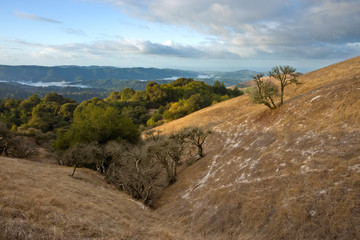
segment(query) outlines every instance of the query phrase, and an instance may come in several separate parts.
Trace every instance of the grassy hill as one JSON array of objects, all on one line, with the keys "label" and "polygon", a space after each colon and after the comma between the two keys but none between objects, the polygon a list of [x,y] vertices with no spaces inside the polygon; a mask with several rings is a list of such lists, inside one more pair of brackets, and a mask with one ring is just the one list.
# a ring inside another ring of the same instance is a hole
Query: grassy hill
[{"label": "grassy hill", "polygon": [[156,204],[156,209],[151,211],[105,184],[100,176],[88,170],[81,169],[77,179],[69,177],[70,168],[0,157],[0,231],[3,238],[36,239],[154,239],[360,239],[360,56],[304,75],[300,79],[305,84],[286,88],[284,105],[272,112],[264,106],[252,104],[246,95],[223,102],[158,127],[163,133],[170,133],[192,125],[200,125],[215,132],[206,140],[205,157],[178,173],[178,181],[166,189],[164,195]]},{"label": "grassy hill", "polygon": [[71,168],[25,160],[0,157],[0,239],[125,239],[183,239],[178,233],[180,227],[164,221],[157,213],[148,209],[139,202],[134,201],[130,197],[106,184],[102,176],[90,170],[84,169],[78,169],[76,178],[70,177]]},{"label": "grassy hill", "polygon": [[201,232],[206,239],[355,239],[360,237],[360,128],[360,56],[304,75],[300,79],[305,84],[287,88],[285,93],[287,100],[281,108],[271,111],[263,106],[251,104],[247,96],[242,96],[197,112],[184,118],[159,127],[163,132],[171,132],[189,125],[202,125],[215,133],[207,142],[206,157],[194,164],[179,175],[179,181],[170,187],[158,205],[160,214],[172,214],[173,221],[179,221],[188,226],[190,232]]}]

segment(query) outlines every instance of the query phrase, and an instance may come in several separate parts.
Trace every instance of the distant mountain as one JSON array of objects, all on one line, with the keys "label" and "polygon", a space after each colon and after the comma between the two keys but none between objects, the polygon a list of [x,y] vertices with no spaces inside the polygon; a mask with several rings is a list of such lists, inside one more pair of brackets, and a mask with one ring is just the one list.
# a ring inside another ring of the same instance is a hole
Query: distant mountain
[{"label": "distant mountain", "polygon": [[148,81],[155,81],[160,84],[170,82],[182,77],[187,78],[192,78],[196,80],[200,80],[212,85],[217,81],[223,82],[227,86],[238,85],[251,79],[251,76],[259,73],[248,70],[244,70],[232,72],[201,72],[173,69],[143,68],[142,67],[132,68],[122,68],[103,66],[56,66],[52,67],[38,66],[16,66],[0,65],[0,84],[2,88],[0,92],[0,98],[9,97],[23,98],[35,93],[42,95],[47,92],[53,91],[66,94],[70,97],[75,96],[79,102],[83,98],[82,94],[90,97],[94,96],[98,97],[103,95],[105,91],[109,92],[126,88],[132,88],[136,90],[144,90]]},{"label": "distant mountain", "polygon": [[119,68],[113,67],[91,66],[87,67],[81,66],[57,66],[53,67],[35,66],[12,66],[0,65],[0,80],[12,81],[35,82],[59,82],[63,81],[72,83],[76,83],[84,81],[91,81],[103,79],[132,80],[155,80],[175,78],[179,77],[194,78],[198,76],[198,73],[192,71],[188,71],[172,69],[142,68]]},{"label": "distant mountain", "polygon": [[98,97],[102,99],[107,97],[111,93],[107,90],[98,88],[90,88],[68,87],[51,86],[47,87],[38,87],[30,86],[13,82],[0,82],[0,98],[10,98],[25,99],[35,94],[42,98],[48,93],[55,92],[71,99],[75,100],[79,103],[85,100],[87,100],[93,97]]},{"label": "distant mountain", "polygon": [[240,71],[226,72],[200,72],[197,78],[201,79],[209,84],[213,84],[216,81],[224,82],[224,83],[227,87],[229,86],[238,85],[248,81],[248,80],[252,79],[252,76],[256,75],[261,72],[258,72],[250,70],[238,70]]}]

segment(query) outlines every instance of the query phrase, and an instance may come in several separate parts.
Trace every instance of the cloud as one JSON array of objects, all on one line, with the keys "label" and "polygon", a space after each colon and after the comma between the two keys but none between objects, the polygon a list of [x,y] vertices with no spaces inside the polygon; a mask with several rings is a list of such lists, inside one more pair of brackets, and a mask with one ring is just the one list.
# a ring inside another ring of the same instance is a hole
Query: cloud
[{"label": "cloud", "polygon": [[67,28],[63,28],[63,31],[68,34],[73,35],[87,36],[85,35],[87,34],[83,31],[78,29],[71,28],[65,27]]},{"label": "cloud", "polygon": [[[97,0],[104,2],[111,3],[123,12],[133,17],[147,21],[181,27],[186,26],[199,33],[211,36],[218,43],[223,43],[218,48],[219,57],[254,57],[268,54],[279,57],[288,57],[290,53],[296,53],[295,58],[323,58],[332,57],[337,54],[345,57],[360,53],[359,51],[351,53],[349,44],[360,41],[360,0],[321,0],[317,1],[309,0],[254,0],[250,1],[244,0],[229,0],[225,1],[211,0],[156,0],[142,1],[120,0]],[[193,56],[182,54],[190,47],[174,46],[169,49],[163,46],[148,44],[148,48],[156,48],[152,52],[156,50],[184,56]],[[215,43],[210,45],[215,48]],[[192,46],[197,49],[200,46]],[[200,52],[208,52],[200,49]],[[217,52],[212,50],[212,54]]]},{"label": "cloud", "polygon": [[58,24],[62,24],[62,22],[49,18],[43,17],[38,15],[25,13],[23,12],[15,12],[14,15],[19,18],[21,18],[27,20],[37,21],[51,23]]},{"label": "cloud", "polygon": [[68,58],[70,59],[80,57],[109,57],[116,58],[122,55],[136,55],[141,56],[150,55],[162,57],[184,58],[207,59],[234,59],[242,57],[237,54],[235,50],[231,48],[228,48],[220,43],[215,42],[196,46],[182,44],[173,42],[169,40],[162,43],[156,43],[146,40],[138,39],[119,38],[112,40],[106,40],[89,43],[76,43],[55,45],[51,44],[42,44],[19,40],[6,41],[9,43],[17,46],[21,46],[25,49],[29,49],[33,57],[40,58],[48,57],[51,58]]}]

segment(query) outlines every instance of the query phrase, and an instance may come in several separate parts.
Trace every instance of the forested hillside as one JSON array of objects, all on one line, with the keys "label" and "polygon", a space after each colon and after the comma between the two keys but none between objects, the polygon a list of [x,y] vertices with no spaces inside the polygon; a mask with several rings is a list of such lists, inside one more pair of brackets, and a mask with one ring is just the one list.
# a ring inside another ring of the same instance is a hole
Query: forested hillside
[{"label": "forested hillside", "polygon": [[116,79],[121,80],[151,80],[169,78],[176,76],[191,77],[196,77],[197,73],[193,72],[173,69],[140,68],[123,68],[95,66],[57,66],[53,67],[37,66],[12,66],[0,65],[0,79],[10,81],[35,82],[60,82],[62,81],[74,83],[86,80]]},{"label": "forested hillside", "polygon": [[150,81],[154,81],[159,84],[167,84],[179,78],[190,78],[205,82],[210,85],[214,85],[217,81],[224,82],[225,86],[233,86],[249,80],[251,76],[257,74],[257,72],[248,70],[244,70],[232,72],[199,72],[170,69],[144,68],[124,68],[93,66],[88,67],[76,66],[57,66],[53,67],[35,66],[12,66],[0,65],[0,98],[16,98],[25,99],[36,93],[39,97],[43,97],[50,92],[55,92],[75,100],[79,103],[84,100],[88,100],[93,97],[105,98],[111,91],[119,91],[127,88],[131,88],[138,91],[144,90]]},{"label": "forested hillside", "polygon": [[[111,114],[107,117],[114,116],[113,120],[120,118],[130,124],[135,124],[133,130],[137,132],[139,127],[150,127],[164,123],[184,116],[200,109],[242,94],[238,89],[232,90],[226,88],[223,83],[216,82],[213,87],[203,82],[185,78],[180,78],[172,83],[166,84],[160,84],[153,82],[148,83],[145,90],[141,91],[137,91],[133,89],[127,88],[121,91],[113,91],[106,99],[95,98],[79,103],[54,92],[47,94],[42,98],[35,94],[24,100],[12,98],[4,98],[0,100],[0,121],[5,122],[9,129],[16,130],[24,134],[29,135],[29,130],[33,136],[35,132],[31,129],[36,129],[40,135],[51,132],[55,135],[48,134],[48,136],[61,135],[58,146],[61,148],[67,148],[72,142],[62,138],[65,132],[69,132],[72,125],[80,124],[94,116],[93,121],[88,124],[96,126],[95,122],[98,121],[95,116],[99,115],[104,117],[101,112]],[[99,132],[103,131],[105,127],[110,131],[114,125],[112,122],[95,132]],[[106,121],[100,118],[99,123]],[[115,139],[120,136],[114,136]],[[67,145],[63,146],[66,141]]]}]

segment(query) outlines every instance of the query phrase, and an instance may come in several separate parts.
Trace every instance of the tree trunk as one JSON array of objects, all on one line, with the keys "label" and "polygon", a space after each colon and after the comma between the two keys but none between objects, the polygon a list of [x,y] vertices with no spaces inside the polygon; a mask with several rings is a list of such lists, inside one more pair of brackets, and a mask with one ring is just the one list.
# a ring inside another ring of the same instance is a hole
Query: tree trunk
[{"label": "tree trunk", "polygon": [[203,150],[202,145],[198,145],[198,153],[200,158],[204,157],[203,156]]},{"label": "tree trunk", "polygon": [[277,107],[272,98],[270,96],[269,98],[270,100],[273,105],[274,106],[270,109],[273,110],[277,108]]},{"label": "tree trunk", "polygon": [[281,93],[281,98],[280,105],[284,104],[283,103],[284,89],[285,86],[282,84],[281,85],[281,91],[280,95]]},{"label": "tree trunk", "polygon": [[77,167],[77,164],[74,164],[74,166],[72,174],[69,176],[72,176],[73,177]]},{"label": "tree trunk", "polygon": [[175,178],[177,177],[176,174],[176,164],[178,163],[174,162],[172,165],[171,174],[170,184],[174,184],[172,183],[176,182],[177,179]]}]

